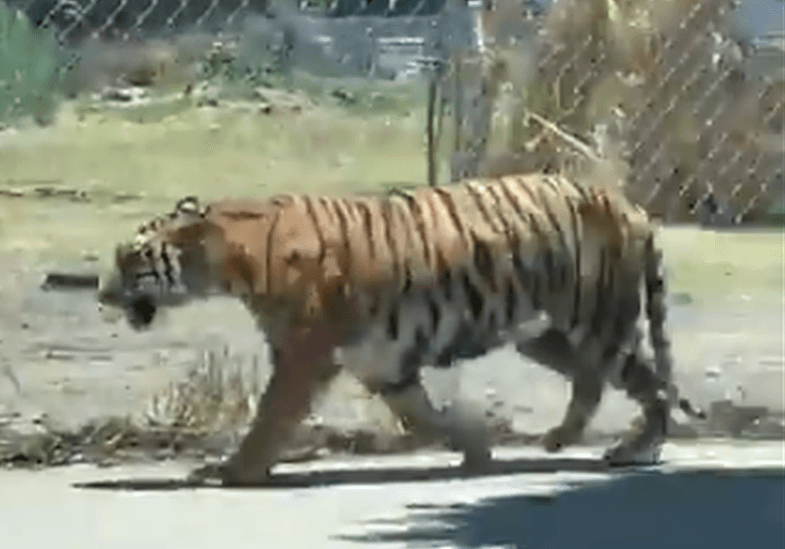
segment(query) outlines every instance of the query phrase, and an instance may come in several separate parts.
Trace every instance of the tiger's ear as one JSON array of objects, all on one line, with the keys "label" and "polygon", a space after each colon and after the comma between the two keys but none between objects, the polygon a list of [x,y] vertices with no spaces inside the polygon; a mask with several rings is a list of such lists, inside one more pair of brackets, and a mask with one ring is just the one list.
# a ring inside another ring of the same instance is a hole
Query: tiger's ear
[{"label": "tiger's ear", "polygon": [[203,216],[203,212],[196,196],[186,196],[178,201],[175,206],[175,211],[181,215],[194,216]]},{"label": "tiger's ear", "polygon": [[120,243],[115,248],[115,266],[119,268],[123,268],[129,261],[129,260],[133,255],[136,249],[132,243]]},{"label": "tiger's ear", "polygon": [[175,208],[173,224],[169,229],[169,237],[172,242],[183,244],[189,242],[201,241],[204,237],[205,233],[205,212],[200,205],[196,196],[186,196],[177,202]]}]

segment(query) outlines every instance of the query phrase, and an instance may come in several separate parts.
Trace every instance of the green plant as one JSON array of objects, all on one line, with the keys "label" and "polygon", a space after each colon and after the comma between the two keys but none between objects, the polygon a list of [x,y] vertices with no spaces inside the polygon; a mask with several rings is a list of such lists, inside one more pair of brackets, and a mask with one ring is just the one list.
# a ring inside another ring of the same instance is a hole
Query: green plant
[{"label": "green plant", "polygon": [[23,12],[13,9],[0,0],[0,122],[16,120],[24,116],[31,116],[41,126],[52,122],[57,107],[60,76],[57,48],[53,35],[46,30],[34,28]]}]

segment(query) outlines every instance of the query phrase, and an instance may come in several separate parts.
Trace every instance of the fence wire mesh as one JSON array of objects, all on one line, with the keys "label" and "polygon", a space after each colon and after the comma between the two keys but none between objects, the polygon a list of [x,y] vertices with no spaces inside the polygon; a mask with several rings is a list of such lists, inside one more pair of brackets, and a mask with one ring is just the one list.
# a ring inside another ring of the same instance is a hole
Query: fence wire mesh
[{"label": "fence wire mesh", "polygon": [[[84,87],[84,58],[94,56],[113,66],[113,82],[145,87],[159,78],[168,64],[199,65],[204,72],[231,60],[233,53],[221,45],[246,39],[248,16],[263,22],[272,38],[251,45],[269,51],[272,60],[264,70],[282,70],[309,57],[301,53],[306,46],[375,78],[402,78],[422,56],[440,60],[446,70],[437,71],[442,108],[432,109],[435,117],[451,113],[453,125],[451,177],[500,174],[524,170],[580,170],[600,163],[603,179],[623,182],[630,196],[667,221],[704,220],[727,223],[757,220],[780,205],[783,186],[784,39],[779,37],[756,49],[734,37],[727,20],[739,4],[730,0],[566,0],[550,1],[501,0],[469,3],[419,0],[273,3],[269,0],[4,0],[11,9],[24,11],[32,27],[53,33],[59,48],[57,62],[61,72],[75,71]],[[768,54],[770,63],[761,70],[753,65]],[[309,66],[326,64],[320,57]]]},{"label": "fence wire mesh", "polygon": [[502,173],[519,169],[564,170],[573,162],[603,160],[634,198],[653,213],[672,221],[694,220],[696,215],[716,223],[735,223],[759,219],[783,194],[783,88],[782,69],[785,59],[781,42],[769,46],[777,52],[766,72],[756,75],[752,66],[761,52],[747,50],[730,36],[729,17],[737,5],[726,0],[678,0],[664,1],[562,0],[554,4],[544,18],[532,52],[516,46],[499,32],[502,23],[510,21],[510,6],[485,11],[480,15],[486,44],[469,62],[482,67],[484,101],[499,103],[500,82],[508,81],[517,85],[516,102],[501,116],[523,118],[524,124],[510,123],[509,137],[502,153],[489,151],[489,129],[481,124],[469,124],[468,164],[462,176],[475,172]]}]

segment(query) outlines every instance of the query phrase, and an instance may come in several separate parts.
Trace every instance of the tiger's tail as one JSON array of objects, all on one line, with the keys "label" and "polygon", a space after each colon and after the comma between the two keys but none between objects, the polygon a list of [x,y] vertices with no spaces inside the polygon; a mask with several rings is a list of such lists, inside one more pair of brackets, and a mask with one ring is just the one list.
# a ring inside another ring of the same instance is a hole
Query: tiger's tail
[{"label": "tiger's tail", "polygon": [[688,416],[699,419],[706,419],[706,414],[703,410],[695,408],[688,399],[679,397],[677,388],[673,382],[672,375],[673,366],[670,341],[665,331],[666,311],[666,290],[662,252],[656,246],[653,233],[646,240],[645,263],[646,314],[648,321],[650,338],[654,353],[655,367],[655,373],[666,389],[670,406],[676,405]]}]

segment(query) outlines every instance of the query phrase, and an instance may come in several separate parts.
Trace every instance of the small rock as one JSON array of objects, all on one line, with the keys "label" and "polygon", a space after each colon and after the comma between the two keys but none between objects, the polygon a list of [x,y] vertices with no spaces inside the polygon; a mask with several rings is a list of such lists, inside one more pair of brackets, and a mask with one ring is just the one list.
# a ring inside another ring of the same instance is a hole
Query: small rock
[{"label": "small rock", "polygon": [[672,299],[675,305],[688,305],[693,303],[693,298],[689,293],[683,292],[679,292],[681,293],[676,293],[672,294]]},{"label": "small rock", "polygon": [[339,100],[343,103],[349,105],[357,103],[357,100],[354,94],[342,88],[338,88],[331,91],[331,96]]},{"label": "small rock", "polygon": [[261,88],[255,88],[252,94],[253,99],[266,103],[269,103],[269,100],[266,94],[266,90],[269,88],[259,89]]},{"label": "small rock", "polygon": [[213,107],[218,107],[219,103],[218,98],[214,97],[203,97],[197,102],[197,106],[200,107],[208,106]]},{"label": "small rock", "polygon": [[148,94],[145,90],[135,87],[124,88],[110,87],[103,90],[100,95],[100,99],[106,101],[129,102],[138,101],[144,98]]}]

